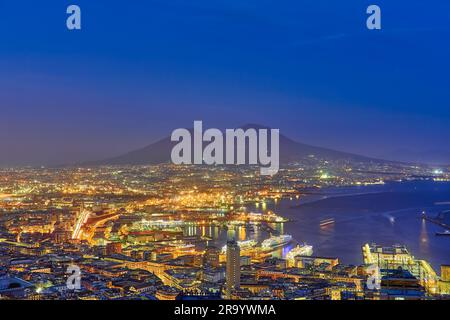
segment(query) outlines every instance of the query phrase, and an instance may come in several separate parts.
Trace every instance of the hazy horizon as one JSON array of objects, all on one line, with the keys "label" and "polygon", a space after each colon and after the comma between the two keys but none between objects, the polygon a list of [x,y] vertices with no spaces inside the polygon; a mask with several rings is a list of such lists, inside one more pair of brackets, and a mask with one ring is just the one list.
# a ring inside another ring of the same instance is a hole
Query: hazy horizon
[{"label": "hazy horizon", "polygon": [[[444,159],[448,156],[450,158],[450,153],[443,153],[438,150],[432,150],[429,152],[416,152],[405,149],[394,150],[391,154],[388,153],[384,155],[373,155],[354,152],[343,149],[334,148],[330,146],[319,145],[311,144],[306,141],[300,141],[287,135],[280,129],[280,134],[285,137],[299,143],[321,148],[329,149],[333,150],[382,160],[403,162],[406,163],[415,163],[427,165],[446,166],[450,166],[450,160],[447,163],[446,160],[429,160],[435,154],[439,155],[440,159]],[[121,156],[129,152],[142,149],[152,145],[162,140],[170,137],[171,132],[167,132],[167,136],[160,136],[154,139],[150,139],[148,143],[131,148],[120,150],[113,154],[93,156],[89,158],[84,157],[80,154],[73,153],[72,161],[59,161],[56,159],[50,159],[38,162],[2,163],[0,160],[0,167],[4,168],[13,167],[37,167],[41,166],[46,167],[72,165],[78,165],[95,161],[105,160]],[[250,126],[261,126],[269,128],[270,127],[263,124],[250,124]],[[230,128],[239,128],[249,125],[247,124],[243,125],[235,126],[230,126]],[[204,130],[215,127],[213,126],[204,127]],[[219,128],[217,128],[223,132],[228,128]],[[187,129],[192,129],[192,126],[186,126]],[[205,141],[204,146],[207,144]]]}]

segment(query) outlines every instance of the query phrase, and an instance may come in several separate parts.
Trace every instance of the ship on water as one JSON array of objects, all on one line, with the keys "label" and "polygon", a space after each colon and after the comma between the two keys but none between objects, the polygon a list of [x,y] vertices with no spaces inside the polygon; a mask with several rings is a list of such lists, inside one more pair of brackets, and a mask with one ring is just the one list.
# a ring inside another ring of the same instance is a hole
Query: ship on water
[{"label": "ship on water", "polygon": [[195,245],[190,243],[187,243],[182,240],[177,240],[167,243],[168,247],[166,248],[172,248],[178,250],[190,250],[195,248]]},{"label": "ship on water", "polygon": [[335,222],[334,218],[328,218],[330,219],[325,219],[320,221],[320,227],[325,227],[331,225],[333,225]]},{"label": "ship on water", "polygon": [[[239,246],[241,251],[244,251],[252,248],[256,246],[257,244],[258,243],[254,240],[245,240],[243,241],[237,241],[238,246]],[[227,245],[224,245],[222,248],[222,253],[226,253],[227,247]]]},{"label": "ship on water", "polygon": [[305,244],[299,244],[294,248],[289,251],[286,255],[286,259],[289,260],[294,260],[296,256],[312,256],[313,252],[313,246]]},{"label": "ship on water", "polygon": [[265,250],[269,250],[274,249],[287,244],[292,240],[292,236],[290,235],[281,235],[279,236],[273,236],[269,238],[264,240],[261,245],[262,249]]},{"label": "ship on water", "polygon": [[447,230],[443,232],[437,232],[435,233],[437,237],[438,236],[450,236],[450,230]]}]

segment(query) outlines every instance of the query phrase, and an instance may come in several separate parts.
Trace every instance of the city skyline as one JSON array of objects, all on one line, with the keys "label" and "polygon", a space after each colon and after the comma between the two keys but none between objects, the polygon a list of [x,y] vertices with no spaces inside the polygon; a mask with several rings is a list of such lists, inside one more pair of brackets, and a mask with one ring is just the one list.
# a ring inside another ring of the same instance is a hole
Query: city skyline
[{"label": "city skyline", "polygon": [[89,299],[100,300],[224,300],[296,300],[404,300],[447,299],[450,293],[448,231],[450,227],[450,171],[435,172],[428,167],[386,163],[350,161],[307,155],[300,162],[291,164],[272,177],[261,175],[256,167],[187,166],[168,164],[83,167],[0,169],[0,299],[55,300]]},{"label": "city skyline", "polygon": [[450,80],[450,1],[422,1],[242,0],[137,0],[132,2],[79,0],[0,1],[0,303],[13,300],[115,300],[140,301],[150,311],[160,299],[174,302],[156,304],[157,310],[172,316],[211,317],[221,315],[285,315],[291,300],[352,301],[351,308],[375,300],[450,300]]}]

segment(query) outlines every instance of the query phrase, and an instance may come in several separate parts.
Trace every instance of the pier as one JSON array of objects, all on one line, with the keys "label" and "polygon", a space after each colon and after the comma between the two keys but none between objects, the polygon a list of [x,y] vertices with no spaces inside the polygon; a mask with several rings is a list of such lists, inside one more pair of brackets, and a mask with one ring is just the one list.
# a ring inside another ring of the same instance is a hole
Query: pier
[{"label": "pier", "polygon": [[445,229],[450,231],[450,225],[447,224],[443,222],[443,218],[442,216],[447,213],[449,213],[450,215],[450,210],[440,212],[435,218],[432,218],[426,215],[427,214],[422,214],[422,219],[426,219],[425,220],[442,227]]}]

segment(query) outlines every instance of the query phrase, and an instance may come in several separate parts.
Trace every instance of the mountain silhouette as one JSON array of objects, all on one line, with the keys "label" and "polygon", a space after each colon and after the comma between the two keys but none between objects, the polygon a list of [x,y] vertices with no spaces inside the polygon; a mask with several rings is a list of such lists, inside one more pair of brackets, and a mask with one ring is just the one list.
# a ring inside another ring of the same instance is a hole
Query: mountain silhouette
[{"label": "mountain silhouette", "polygon": [[[354,162],[392,162],[339,151],[310,145],[297,142],[281,134],[279,138],[280,150],[280,164],[285,164],[302,161],[308,159],[338,160]],[[171,154],[172,148],[179,142],[172,142],[169,136],[140,149],[134,150],[118,156],[103,160],[84,163],[84,165],[151,165],[165,163],[171,161]],[[269,129],[271,128],[255,124],[248,124],[239,128],[244,130],[251,129]],[[204,142],[204,147],[209,142]],[[190,129],[191,135],[194,129]]]}]

